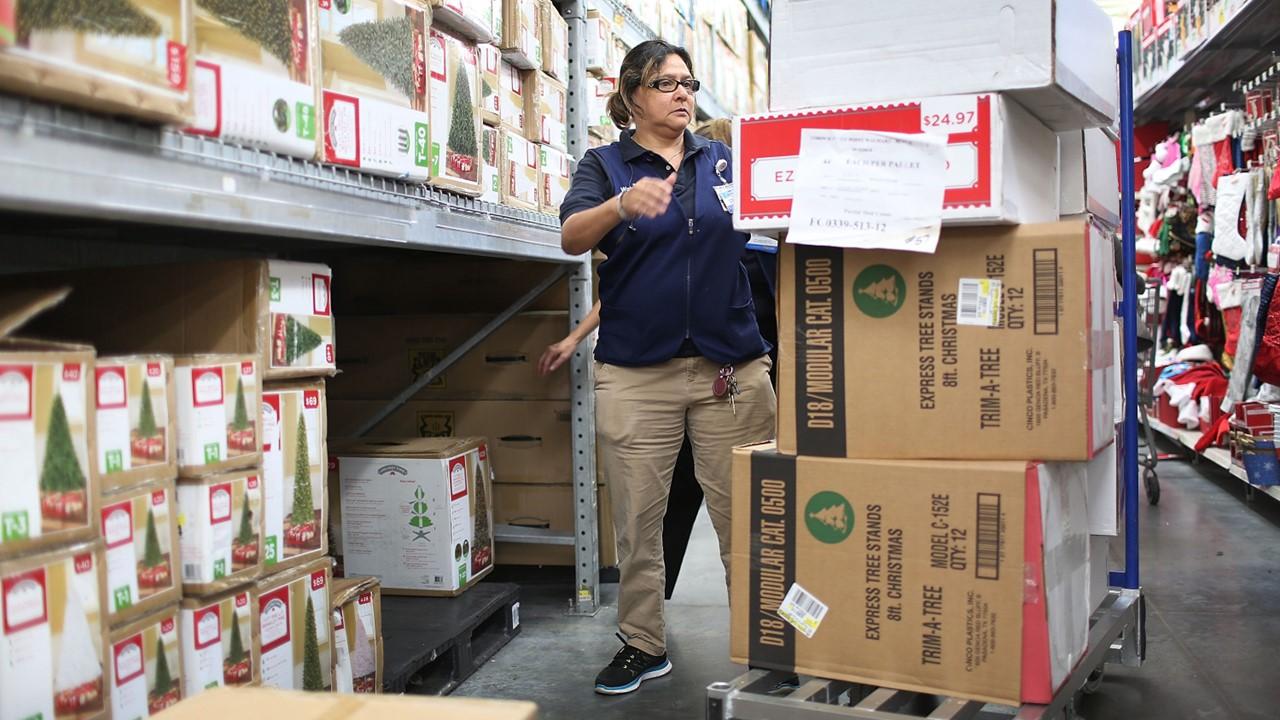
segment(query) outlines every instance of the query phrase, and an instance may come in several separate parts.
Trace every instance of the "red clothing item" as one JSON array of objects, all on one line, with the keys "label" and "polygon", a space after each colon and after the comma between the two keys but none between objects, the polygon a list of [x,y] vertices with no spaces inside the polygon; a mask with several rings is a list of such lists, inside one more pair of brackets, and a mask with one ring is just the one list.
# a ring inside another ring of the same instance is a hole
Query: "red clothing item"
[{"label": "red clothing item", "polygon": [[1235,307],[1222,311],[1226,334],[1226,339],[1224,353],[1234,358],[1237,352],[1241,329],[1242,311],[1242,307]]},{"label": "red clothing item", "polygon": [[1197,442],[1194,450],[1200,454],[1210,446],[1223,446],[1230,430],[1230,415],[1225,414],[1220,416],[1214,425],[1204,429],[1202,436]]},{"label": "red clothing item", "polygon": [[1212,176],[1209,180],[1210,184],[1216,189],[1218,184],[1218,180],[1223,176],[1233,173],[1235,170],[1234,160],[1232,155],[1231,140],[1228,138],[1212,144],[1216,165]]}]

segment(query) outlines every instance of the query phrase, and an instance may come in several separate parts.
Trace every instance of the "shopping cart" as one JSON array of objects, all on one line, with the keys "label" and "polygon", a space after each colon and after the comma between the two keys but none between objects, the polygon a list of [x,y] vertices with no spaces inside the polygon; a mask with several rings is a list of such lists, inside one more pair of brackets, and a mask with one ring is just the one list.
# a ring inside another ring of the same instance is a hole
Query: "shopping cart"
[{"label": "shopping cart", "polygon": [[1145,291],[1138,307],[1140,315],[1137,325],[1137,347],[1141,364],[1144,368],[1138,394],[1138,413],[1143,431],[1145,452],[1139,460],[1143,470],[1142,477],[1143,485],[1149,504],[1154,506],[1159,503],[1161,492],[1157,469],[1159,458],[1155,434],[1149,413],[1156,401],[1154,387],[1158,379],[1157,361],[1159,336],[1163,315],[1161,292],[1162,284],[1159,279],[1141,278],[1145,283]]}]

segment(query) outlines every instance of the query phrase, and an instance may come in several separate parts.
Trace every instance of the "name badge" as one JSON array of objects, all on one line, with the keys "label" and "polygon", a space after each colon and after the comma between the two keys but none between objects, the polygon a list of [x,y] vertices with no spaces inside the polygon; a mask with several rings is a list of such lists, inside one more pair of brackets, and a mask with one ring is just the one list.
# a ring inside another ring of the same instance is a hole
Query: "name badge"
[{"label": "name badge", "polygon": [[726,183],[713,188],[725,212],[733,215],[734,211],[733,183]]}]

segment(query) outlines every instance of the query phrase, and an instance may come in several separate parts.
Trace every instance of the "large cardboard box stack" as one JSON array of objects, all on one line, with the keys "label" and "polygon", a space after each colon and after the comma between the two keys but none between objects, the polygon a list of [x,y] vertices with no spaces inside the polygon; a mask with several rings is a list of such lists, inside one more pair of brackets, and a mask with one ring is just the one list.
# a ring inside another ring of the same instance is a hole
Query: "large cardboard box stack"
[{"label": "large cardboard box stack", "polygon": [[[735,451],[732,655],[737,662],[831,678],[1014,705],[1049,702],[1085,652],[1092,601],[1090,530],[1103,515],[1115,516],[1114,447],[1114,256],[1110,235],[1085,213],[1106,205],[1100,148],[1089,158],[1089,130],[1114,114],[1110,27],[1092,2],[950,4],[916,0],[895,4],[775,1],[770,112],[736,121],[737,228],[786,232],[803,129],[935,133],[947,141],[941,240],[933,254],[781,244],[778,277],[779,350],[777,442]],[[992,46],[1002,12],[1018,18],[1016,32]],[[1059,163],[1059,135],[1062,130],[1081,158]],[[860,28],[856,42],[827,42],[851,26]],[[939,25],[937,34],[920,34],[921,17]],[[1090,79],[1097,62],[1105,66],[1106,82]],[[952,38],[944,63],[936,39]],[[956,70],[957,47],[971,60]]]},{"label": "large cardboard box stack", "polygon": [[254,619],[257,597],[253,584],[209,597],[188,597],[183,600],[179,611],[185,698],[191,698],[210,688],[229,686],[241,687],[258,684],[260,676],[260,646]]},{"label": "large cardboard box stack", "polygon": [[322,691],[332,690],[333,632],[329,610],[332,579],[329,558],[322,557],[307,564],[263,579],[256,584],[255,624],[260,648],[261,682],[263,686],[297,690]]},{"label": "large cardboard box stack", "polygon": [[129,624],[111,631],[108,661],[110,666],[112,715],[117,718],[141,718],[156,714],[172,706],[182,699],[184,679],[181,654],[182,650],[179,607],[176,603]]},{"label": "large cardboard box stack", "polygon": [[502,0],[503,8],[503,32],[499,45],[506,60],[518,68],[529,70],[537,70],[542,67],[543,59],[541,14],[542,10],[541,0]]},{"label": "large cardboard box stack", "polygon": [[88,720],[110,716],[105,607],[105,581],[101,542],[92,541],[0,561],[0,668],[0,696],[6,717],[74,717]]},{"label": "large cardboard box stack", "polygon": [[331,596],[334,643],[334,660],[333,679],[335,692],[343,693],[375,694],[383,692],[383,656],[381,591],[378,579],[370,577],[334,579]]},{"label": "large cardboard box stack", "polygon": [[360,0],[320,3],[319,28],[321,51],[321,157],[322,161],[422,183],[430,178],[431,137],[429,112],[428,51],[431,11],[425,0]]},{"label": "large cardboard box stack", "polygon": [[188,131],[238,144],[252,146],[309,160],[316,157],[319,133],[316,104],[320,73],[317,15],[319,11],[315,3],[299,0],[272,3],[198,0],[192,3],[195,20],[195,70],[193,78],[195,117]]},{"label": "large cardboard box stack", "polygon": [[191,120],[192,20],[193,0],[152,0],[146,3],[124,2],[92,5],[26,0],[8,0],[0,10],[0,88],[84,107],[93,111],[125,114],[158,121],[185,124]]},{"label": "large cardboard box stack", "polygon": [[331,468],[340,497],[339,510],[332,519],[341,534],[345,574],[377,576],[384,594],[457,596],[491,572],[493,564],[492,468],[484,438],[467,438],[423,438],[371,441],[335,441],[331,448]]},{"label": "large cardboard box stack", "polygon": [[542,54],[541,71],[566,84],[569,78],[568,24],[550,0],[542,0],[541,14],[542,18],[541,35]]},{"label": "large cardboard box stack", "polygon": [[430,36],[431,112],[431,184],[469,195],[478,195],[482,192],[480,150],[482,119],[480,81],[481,69],[479,53],[475,44],[433,26]]}]

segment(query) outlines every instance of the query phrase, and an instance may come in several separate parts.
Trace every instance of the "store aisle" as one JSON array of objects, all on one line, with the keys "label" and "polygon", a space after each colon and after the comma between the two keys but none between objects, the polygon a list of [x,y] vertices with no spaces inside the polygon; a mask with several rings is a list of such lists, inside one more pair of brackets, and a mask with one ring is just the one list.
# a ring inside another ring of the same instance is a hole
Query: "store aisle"
[{"label": "store aisle", "polygon": [[[1084,702],[1079,714],[1090,720],[1113,718],[1164,720],[1261,720],[1275,717],[1280,698],[1274,654],[1280,642],[1280,504],[1261,496],[1251,505],[1243,502],[1243,484],[1215,468],[1170,462],[1160,466],[1164,494],[1160,507],[1142,506],[1143,576],[1148,596],[1149,662],[1139,670],[1109,667],[1101,690]],[[591,680],[619,645],[614,633],[616,585],[606,585],[605,608],[592,620],[564,616],[565,588],[526,586],[522,603],[523,633],[458,690],[459,695],[530,699],[540,704],[544,720],[659,718],[701,720],[706,685],[743,671],[728,661],[728,616],[714,537],[704,512],[695,531],[680,582],[668,612],[673,675],[646,684],[639,693],[615,699],[594,695]]]}]

